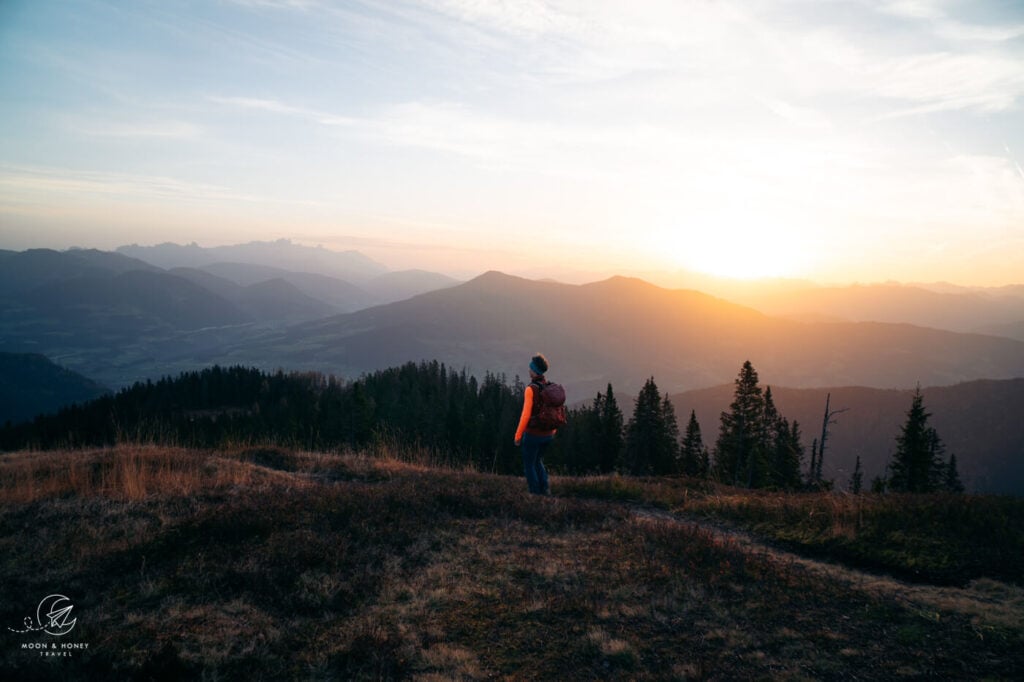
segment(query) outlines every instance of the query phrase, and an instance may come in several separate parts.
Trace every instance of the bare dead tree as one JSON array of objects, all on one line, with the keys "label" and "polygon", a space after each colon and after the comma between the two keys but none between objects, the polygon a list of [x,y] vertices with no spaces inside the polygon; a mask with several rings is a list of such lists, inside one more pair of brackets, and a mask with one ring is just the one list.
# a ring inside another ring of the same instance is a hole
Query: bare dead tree
[{"label": "bare dead tree", "polygon": [[831,394],[827,394],[820,440],[818,440],[817,454],[816,459],[812,454],[812,459],[811,484],[820,483],[822,472],[822,463],[828,437],[828,427],[837,423],[834,417],[839,414],[848,411],[849,407],[837,410],[830,410],[830,402]]}]

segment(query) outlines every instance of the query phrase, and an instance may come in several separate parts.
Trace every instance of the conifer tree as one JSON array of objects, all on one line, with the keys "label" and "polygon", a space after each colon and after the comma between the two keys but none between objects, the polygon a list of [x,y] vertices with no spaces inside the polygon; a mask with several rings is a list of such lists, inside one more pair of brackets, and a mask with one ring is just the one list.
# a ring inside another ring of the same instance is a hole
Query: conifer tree
[{"label": "conifer tree", "polygon": [[691,410],[691,414],[686,429],[681,448],[681,465],[682,473],[692,477],[707,478],[709,471],[709,455],[708,448],[704,445],[700,426],[695,414],[695,410]]},{"label": "conifer tree", "polygon": [[756,371],[748,359],[744,364],[735,382],[734,398],[729,411],[721,413],[719,434],[715,447],[715,475],[718,480],[733,485],[748,485],[754,476],[758,461],[763,457],[763,420],[764,400]]},{"label": "conifer tree", "polygon": [[956,454],[951,454],[949,462],[945,467],[945,474],[942,488],[947,492],[956,493],[963,493],[965,488],[960,479],[957,466]]},{"label": "conifer tree", "polygon": [[652,376],[644,385],[635,401],[634,413],[626,428],[624,468],[626,472],[635,475],[665,474],[672,473],[676,454],[676,435],[671,432],[672,426],[667,421],[671,404],[666,407]]},{"label": "conifer tree", "polygon": [[812,441],[811,458],[807,476],[807,483],[808,487],[814,487],[818,479],[817,469],[818,457],[818,439],[816,438]]},{"label": "conifer tree", "polygon": [[783,417],[779,416],[776,422],[774,438],[772,444],[772,484],[781,489],[791,490],[800,487],[801,481],[801,473],[800,469],[804,454],[804,448],[801,442],[799,423],[795,421],[791,424]]},{"label": "conifer tree", "polygon": [[599,473],[609,473],[614,471],[624,449],[624,416],[617,403],[611,383],[608,383],[606,392],[603,398],[599,393],[594,405],[596,416],[596,434],[595,443],[596,457]]},{"label": "conifer tree", "polygon": [[849,489],[852,494],[857,495],[861,493],[863,484],[863,472],[860,458],[858,454],[855,464],[855,467],[850,480]]},{"label": "conifer tree", "polygon": [[[784,448],[788,435],[788,424],[784,422],[775,405],[770,386],[765,389],[760,431],[761,442],[758,459],[751,468],[751,474],[748,481],[748,487],[759,488],[775,486],[779,484],[779,473],[776,469],[778,451]],[[787,433],[779,434],[783,427]]]},{"label": "conifer tree", "polygon": [[662,424],[662,437],[663,441],[657,452],[657,458],[654,464],[654,472],[659,475],[668,475],[678,473],[679,469],[680,449],[678,422],[674,407],[670,400],[667,391],[662,400],[661,410]]},{"label": "conifer tree", "polygon": [[907,418],[897,439],[897,449],[890,467],[889,489],[899,492],[930,492],[939,488],[942,482],[944,464],[941,457],[944,448],[936,431],[928,425],[928,418],[932,415],[924,410],[922,393],[919,386],[914,394],[911,407],[907,413]]}]

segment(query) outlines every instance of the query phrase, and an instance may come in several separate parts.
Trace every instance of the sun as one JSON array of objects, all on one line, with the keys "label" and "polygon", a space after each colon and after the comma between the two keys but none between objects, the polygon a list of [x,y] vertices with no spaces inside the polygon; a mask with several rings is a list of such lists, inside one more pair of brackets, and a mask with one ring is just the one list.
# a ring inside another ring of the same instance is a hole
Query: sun
[{"label": "sun", "polygon": [[667,250],[662,255],[670,258],[676,265],[686,269],[724,278],[739,279],[751,279],[800,276],[807,266],[807,247],[796,230],[784,229],[770,220],[744,214],[729,213],[679,229],[660,247]]}]

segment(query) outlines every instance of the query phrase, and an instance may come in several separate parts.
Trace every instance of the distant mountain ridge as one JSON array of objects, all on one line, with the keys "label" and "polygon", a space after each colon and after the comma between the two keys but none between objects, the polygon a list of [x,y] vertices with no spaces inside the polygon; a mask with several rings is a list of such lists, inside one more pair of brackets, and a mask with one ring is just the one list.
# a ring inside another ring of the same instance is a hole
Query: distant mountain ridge
[{"label": "distant mountain ridge", "polygon": [[358,251],[338,251],[295,244],[286,238],[270,242],[252,242],[230,246],[202,247],[194,243],[186,245],[167,243],[151,246],[130,245],[118,247],[117,253],[129,256],[164,269],[184,268],[205,270],[243,285],[247,285],[278,278],[288,281],[308,296],[322,300],[345,312],[400,300],[422,293],[455,285],[461,282],[448,276],[422,270],[391,271]]},{"label": "distant mountain ridge", "polygon": [[198,267],[224,262],[235,262],[269,266],[292,271],[320,274],[358,283],[385,273],[387,268],[357,251],[338,252],[320,247],[311,247],[295,244],[286,238],[271,242],[256,241],[237,245],[210,247],[202,247],[194,243],[183,245],[165,243],[153,246],[128,245],[117,247],[117,253],[139,259],[165,269],[176,267]]},{"label": "distant mountain ridge", "polygon": [[[43,353],[112,386],[217,363],[319,370],[350,376],[411,361],[436,360],[477,373],[525,374],[524,357],[540,349],[553,358],[555,374],[579,395],[591,395],[611,381],[623,393],[636,392],[647,376],[654,376],[663,390],[677,392],[729,382],[746,358],[775,383],[788,386],[857,385],[894,388],[1024,376],[1024,343],[1007,338],[949,332],[906,324],[799,322],[766,315],[754,309],[692,290],[661,288],[639,279],[618,277],[582,285],[529,280],[492,271],[460,285],[439,288],[388,304],[332,315],[342,300],[384,280],[396,290],[431,279],[434,286],[451,282],[424,272],[384,273],[357,287],[325,275],[294,272],[264,265],[220,263],[168,271],[120,253],[34,250],[26,252],[0,252],[0,333],[0,350]],[[293,249],[296,244],[269,242],[258,247]],[[333,303],[324,300],[329,291],[339,292]]]},{"label": "distant mountain ridge", "polygon": [[1024,341],[1024,298],[1015,287],[981,291],[972,290],[934,291],[921,287],[896,284],[875,284],[844,287],[810,287],[798,290],[768,290],[764,292],[750,292],[734,299],[770,315],[803,319],[830,318],[839,321],[866,321],[892,323],[904,323],[959,332],[1004,335]]},{"label": "distant mountain ridge", "polygon": [[608,381],[624,392],[635,392],[648,376],[655,376],[663,390],[677,392],[731,381],[746,358],[775,383],[798,387],[859,384],[885,388],[949,384],[981,378],[1007,379],[1024,375],[1024,343],[1008,339],[956,333],[899,324],[868,323],[804,324],[767,316],[752,309],[694,291],[662,289],[641,280],[618,277],[582,286],[532,281],[492,271],[462,285],[391,304],[302,324],[235,347],[217,359],[327,369],[351,375],[412,360],[435,359],[477,373],[492,371],[526,375],[525,360],[534,350],[544,350],[553,362],[552,374],[585,395],[604,388]]},{"label": "distant mountain ridge", "polygon": [[[377,273],[366,283],[375,293],[326,275],[244,263],[215,263],[198,268],[178,267],[168,270],[121,253],[79,249],[64,251],[37,249],[22,252],[0,251],[0,351],[36,352],[61,359],[67,366],[116,387],[144,378],[187,370],[202,362],[196,359],[227,343],[243,341],[257,331],[361,309],[400,296],[453,285],[456,281],[434,273],[419,271]],[[290,251],[294,245],[272,243],[259,251],[264,255],[278,247]]]},{"label": "distant mountain ridge", "polygon": [[15,423],[28,420],[38,415],[52,413],[72,403],[85,403],[109,392],[109,390],[88,378],[57,365],[44,356],[36,354],[16,354],[0,352],[0,426],[9,421]]}]

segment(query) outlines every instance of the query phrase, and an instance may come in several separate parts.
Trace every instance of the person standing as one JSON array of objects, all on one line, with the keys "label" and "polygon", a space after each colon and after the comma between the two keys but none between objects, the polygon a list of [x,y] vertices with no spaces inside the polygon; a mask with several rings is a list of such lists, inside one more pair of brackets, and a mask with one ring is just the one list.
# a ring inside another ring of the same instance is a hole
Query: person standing
[{"label": "person standing", "polygon": [[540,394],[549,384],[545,375],[549,367],[547,360],[542,354],[537,354],[532,357],[529,365],[530,383],[525,389],[523,407],[515,437],[515,444],[522,447],[522,452],[524,471],[530,493],[542,495],[550,495],[550,486],[547,472],[543,462],[543,454],[553,440],[557,430],[548,424],[538,423],[538,412],[541,405]]}]

